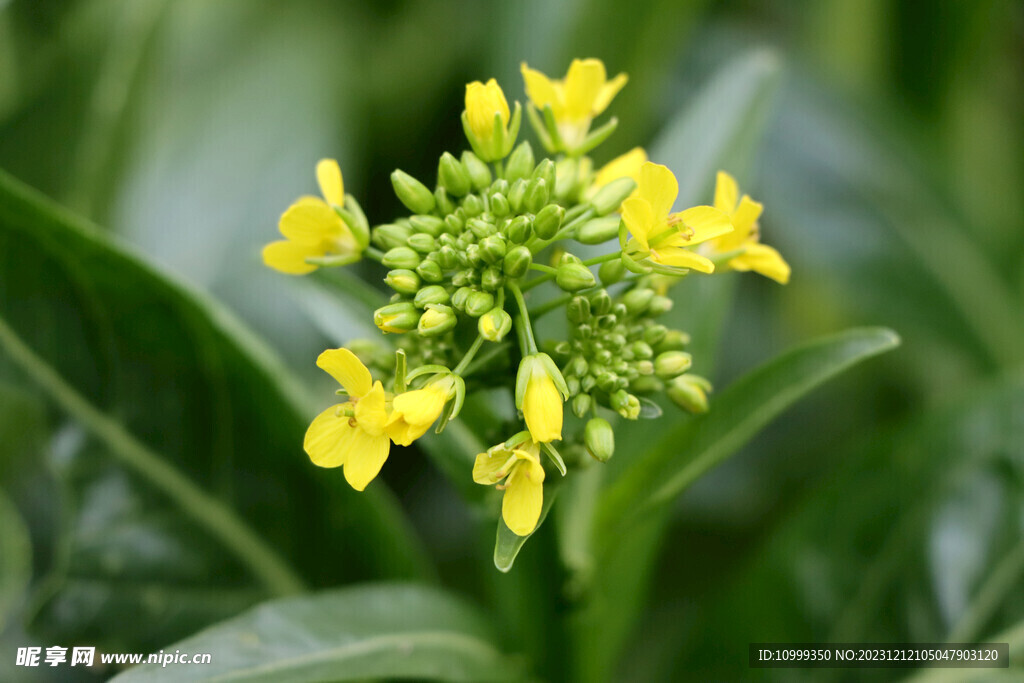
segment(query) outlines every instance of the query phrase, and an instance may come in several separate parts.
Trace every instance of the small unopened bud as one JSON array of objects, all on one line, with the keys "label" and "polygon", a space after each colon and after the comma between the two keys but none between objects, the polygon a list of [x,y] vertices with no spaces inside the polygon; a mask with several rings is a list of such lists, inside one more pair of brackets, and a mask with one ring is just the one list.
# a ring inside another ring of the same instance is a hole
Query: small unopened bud
[{"label": "small unopened bud", "polygon": [[386,252],[382,258],[381,262],[386,267],[394,269],[414,269],[420,264],[421,260],[420,256],[411,248],[406,246],[399,246],[391,249]]},{"label": "small unopened bud", "polygon": [[656,377],[652,375],[644,375],[632,381],[629,387],[630,391],[635,394],[649,394],[659,392],[663,390],[664,384]]},{"label": "small unopened bud", "polygon": [[[577,393],[572,400],[571,407],[572,411],[577,417],[582,418],[590,411],[592,403],[592,399],[590,395],[585,393]],[[575,378],[572,378],[578,386],[579,381]],[[566,379],[567,383],[569,383],[570,379]],[[570,389],[572,388],[570,383]]]},{"label": "small unopened bud", "polygon": [[518,216],[511,221],[506,229],[506,235],[511,242],[518,244],[523,244],[532,236],[532,226],[529,218],[525,216]]},{"label": "small unopened bud", "polygon": [[421,279],[414,271],[406,269],[396,269],[388,272],[385,281],[388,286],[400,294],[413,295],[419,290]]},{"label": "small unopened bud", "polygon": [[528,177],[534,170],[534,154],[529,142],[525,141],[517,146],[507,160],[504,176],[509,182],[513,182],[518,179]]},{"label": "small unopened bud", "polygon": [[627,176],[613,181],[603,186],[591,200],[592,205],[599,216],[604,216],[617,211],[624,200],[629,197],[636,188],[636,182]]},{"label": "small unopened bud", "polygon": [[[596,376],[596,385],[602,390],[607,392],[614,391],[619,377],[613,372],[606,370],[602,370]],[[596,359],[599,360],[610,360],[610,354],[607,350],[600,353],[606,356],[604,359]]]},{"label": "small unopened bud", "polygon": [[577,160],[571,157],[564,157],[555,164],[556,175],[555,190],[555,196],[563,200],[568,200],[576,187],[579,166]]},{"label": "small unopened bud", "polygon": [[565,212],[564,208],[556,204],[547,205],[537,213],[533,224],[534,230],[538,237],[545,239],[551,239],[556,235],[562,223]]},{"label": "small unopened bud", "polygon": [[438,183],[446,189],[452,196],[461,197],[468,194],[471,188],[471,180],[465,165],[446,151],[440,158],[438,170]]},{"label": "small unopened bud", "polygon": [[603,418],[595,417],[587,422],[584,432],[584,441],[589,454],[600,462],[607,462],[612,456],[614,452],[614,433],[609,422]]},{"label": "small unopened bud", "polygon": [[438,262],[443,269],[450,270],[456,268],[458,265],[458,257],[457,253],[453,247],[449,245],[443,245],[438,252]]},{"label": "small unopened bud", "polygon": [[664,336],[656,345],[656,351],[661,352],[672,350],[683,350],[690,342],[690,337],[687,333],[677,330],[667,330]]},{"label": "small unopened bud", "polygon": [[435,188],[434,195],[436,208],[439,213],[447,215],[456,209],[456,205],[448,194],[444,187],[439,186]]},{"label": "small unopened bud", "polygon": [[655,372],[658,377],[665,379],[671,379],[681,374],[689,369],[692,365],[692,356],[687,352],[675,350],[677,351],[669,351],[659,354],[655,361]]},{"label": "small unopened bud", "polygon": [[487,292],[479,291],[474,291],[468,297],[465,303],[465,312],[472,317],[477,317],[481,316],[494,307],[494,299],[493,295]]},{"label": "small unopened bud", "polygon": [[659,345],[665,337],[667,333],[667,329],[665,326],[657,324],[652,324],[645,329],[643,333],[643,338],[645,342],[649,344],[652,348]]},{"label": "small unopened bud", "polygon": [[435,208],[435,198],[429,189],[422,183],[400,169],[396,169],[391,175],[392,184],[396,195],[403,204],[412,212],[418,214],[427,214]]},{"label": "small unopened bud", "polygon": [[591,287],[595,285],[596,281],[592,272],[585,266],[579,263],[566,263],[559,266],[557,269],[555,280],[558,287],[567,292],[572,292]]},{"label": "small unopened bud", "polygon": [[598,276],[604,286],[609,286],[618,282],[625,276],[625,267],[619,258],[614,260],[605,262],[600,265],[598,272]]},{"label": "small unopened bud", "polygon": [[453,328],[457,321],[456,314],[449,306],[440,304],[430,304],[420,317],[417,328],[418,332],[424,336],[437,336]]},{"label": "small unopened bud", "polygon": [[526,210],[535,214],[547,205],[549,197],[549,189],[545,180],[543,178],[531,180],[528,185],[524,197],[523,204]]},{"label": "small unopened bud", "polygon": [[437,245],[436,240],[430,234],[422,233],[417,233],[410,236],[407,241],[407,245],[414,250],[422,254],[427,254],[437,249]]},{"label": "small unopened bud", "polygon": [[577,325],[589,320],[591,313],[589,300],[582,296],[577,296],[572,298],[567,306],[567,317],[570,322]]},{"label": "small unopened bud", "polygon": [[612,305],[612,301],[607,291],[603,289],[591,294],[590,299],[591,309],[594,315],[602,316],[608,313],[611,309]]},{"label": "small unopened bud", "polygon": [[447,233],[456,234],[460,233],[466,224],[464,218],[457,209],[456,211],[447,215],[444,220],[445,226],[445,230]]},{"label": "small unopened bud", "polygon": [[614,238],[618,235],[620,220],[617,216],[605,216],[590,220],[582,225],[577,232],[576,236],[576,240],[584,244],[593,245],[604,243]]},{"label": "small unopened bud", "polygon": [[645,312],[655,296],[655,291],[644,287],[637,287],[627,292],[623,295],[622,302],[626,310],[633,315],[640,315]]},{"label": "small unopened bud", "polygon": [[454,307],[460,310],[464,310],[465,305],[468,298],[473,291],[469,286],[463,286],[456,290],[451,298],[451,302]]},{"label": "small unopened bud", "polygon": [[549,159],[544,159],[537,165],[532,174],[532,179],[543,179],[549,192],[554,191],[556,183],[556,168],[554,162]]},{"label": "small unopened bud", "polygon": [[653,316],[661,315],[671,310],[673,306],[673,300],[664,296],[655,296],[651,301],[648,308],[648,313]]},{"label": "small unopened bud", "polygon": [[510,208],[509,203],[504,194],[496,193],[490,196],[490,212],[496,217],[501,218],[507,216],[510,212]]},{"label": "small unopened bud", "polygon": [[505,278],[498,266],[493,265],[484,269],[480,277],[481,287],[488,291],[495,291],[504,286]]},{"label": "small unopened bud", "polygon": [[650,359],[654,356],[653,351],[649,345],[642,341],[637,341],[631,344],[629,348],[632,353],[634,358],[644,360]]},{"label": "small unopened bud", "polygon": [[414,304],[420,308],[425,308],[431,304],[446,304],[449,300],[449,293],[442,285],[430,285],[419,290],[416,294],[414,300]]},{"label": "small unopened bud", "polygon": [[704,413],[708,411],[708,402],[707,393],[713,389],[711,383],[703,377],[689,374],[685,374],[677,377],[669,383],[666,392],[672,401],[678,406],[692,413]]},{"label": "small unopened bud", "polygon": [[434,283],[439,282],[444,278],[443,272],[438,262],[433,260],[425,260],[416,267],[416,271],[421,277],[425,281]]},{"label": "small unopened bud", "polygon": [[507,196],[512,211],[519,213],[522,209],[528,182],[524,179],[520,179],[513,182]]},{"label": "small unopened bud", "polygon": [[507,333],[511,330],[512,324],[511,316],[503,309],[495,307],[480,317],[478,323],[478,330],[481,336],[485,339],[492,342],[498,342],[502,340]]},{"label": "small unopened bud", "polygon": [[437,238],[443,233],[446,226],[444,220],[435,216],[429,215],[418,215],[412,216],[408,219],[413,231],[419,233],[425,233],[430,236]]},{"label": "small unopened bud", "polygon": [[610,395],[611,407],[624,418],[634,420],[638,418],[640,411],[640,403],[638,398],[623,389],[619,389]]},{"label": "small unopened bud", "polygon": [[491,173],[487,165],[471,152],[464,151],[461,158],[463,164],[466,169],[473,187],[478,191],[486,188],[491,184],[492,178]]},{"label": "small unopened bud", "polygon": [[378,247],[385,250],[389,250],[395,247],[404,246],[408,237],[413,233],[410,227],[393,224],[384,224],[374,229],[372,233],[371,241]]},{"label": "small unopened bud", "polygon": [[577,355],[573,357],[566,367],[566,372],[570,375],[577,377],[582,377],[587,374],[589,367],[585,358]]},{"label": "small unopened bud", "polygon": [[506,252],[506,244],[504,239],[497,235],[490,235],[482,239],[479,244],[482,256],[485,261],[489,263],[496,263],[502,260]]},{"label": "small unopened bud", "polygon": [[532,263],[532,255],[528,247],[522,246],[511,248],[505,255],[503,261],[503,269],[505,276],[511,279],[517,279],[523,277],[528,271]]},{"label": "small unopened bud", "polygon": [[420,313],[412,302],[400,302],[387,305],[376,310],[374,314],[374,324],[385,333],[404,333],[416,328]]}]

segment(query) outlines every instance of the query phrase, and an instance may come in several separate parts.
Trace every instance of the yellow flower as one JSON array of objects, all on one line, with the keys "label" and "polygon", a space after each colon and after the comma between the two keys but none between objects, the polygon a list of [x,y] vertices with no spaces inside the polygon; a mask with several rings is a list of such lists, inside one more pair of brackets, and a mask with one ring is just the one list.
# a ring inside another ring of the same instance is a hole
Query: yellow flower
[{"label": "yellow flower", "polygon": [[404,392],[394,398],[392,412],[385,427],[387,433],[396,444],[407,446],[423,435],[440,415],[445,405],[451,396],[455,385],[455,378],[451,375],[443,375],[430,381],[421,389]]},{"label": "yellow flower", "polygon": [[[586,198],[590,199],[603,187],[620,178],[628,178],[638,183],[641,166],[649,160],[644,149],[640,147],[636,147],[610,161],[597,171],[593,181],[585,194]],[[629,197],[637,196],[637,190],[633,190]]]},{"label": "yellow flower", "polygon": [[463,125],[466,135],[478,157],[485,161],[495,161],[507,155],[518,133],[519,118],[521,110],[517,103],[515,116],[510,116],[510,110],[505,95],[495,79],[491,78],[485,84],[477,81],[467,84],[465,96],[465,109],[462,117]]},{"label": "yellow flower", "polygon": [[340,348],[325,351],[317,358],[317,365],[337,380],[348,394],[349,401],[328,408],[313,420],[305,434],[304,449],[314,464],[328,468],[344,466],[344,477],[355,490],[362,491],[376,477],[388,456],[391,442],[384,429],[388,419],[386,394],[380,381],[373,382],[369,370],[349,349]]},{"label": "yellow flower", "polygon": [[344,205],[344,191],[341,171],[334,159],[324,159],[317,163],[316,174],[324,199],[308,196],[300,198],[285,211],[279,222],[279,230],[286,239],[270,243],[261,251],[265,265],[284,273],[297,275],[306,274],[317,269],[317,264],[311,263],[306,259],[321,259],[329,256],[336,257],[339,264],[357,261],[360,256],[359,244],[349,227],[334,209]]},{"label": "yellow flower", "polygon": [[522,358],[518,372],[516,390],[516,407],[522,411],[529,431],[534,441],[540,443],[546,443],[556,440],[560,440],[563,422],[563,404],[569,393],[563,377],[549,356],[542,352]]},{"label": "yellow flower", "polygon": [[537,108],[543,110],[545,106],[550,106],[562,141],[570,151],[581,145],[589,130],[592,119],[602,113],[628,80],[627,74],[621,73],[611,80],[607,80],[605,65],[598,59],[573,59],[564,80],[553,80],[537,70],[530,69],[524,61],[521,65],[527,95]]},{"label": "yellow flower", "polygon": [[764,207],[746,195],[739,197],[739,189],[734,177],[723,171],[718,171],[715,192],[715,207],[729,215],[735,229],[733,233],[722,236],[708,243],[714,253],[720,254],[738,251],[743,252],[728,261],[728,266],[737,271],[754,271],[785,285],[788,281],[790,276],[790,267],[776,249],[759,242],[759,229],[758,220]]},{"label": "yellow flower", "polygon": [[663,265],[692,269],[707,273],[713,272],[714,264],[711,260],[690,250],[691,246],[719,237],[732,231],[733,227],[727,214],[711,206],[698,206],[676,213],[670,213],[678,193],[678,183],[670,170],[662,165],[647,162],[641,165],[637,181],[637,194],[622,203],[622,219],[633,238],[627,248]]},{"label": "yellow flower", "polygon": [[519,536],[529,535],[535,529],[541,513],[543,502],[543,484],[545,473],[539,458],[539,448],[538,443],[528,440],[514,448],[509,448],[503,443],[477,455],[473,471],[474,482],[484,485],[494,485],[505,479],[505,484],[497,487],[504,491],[502,505],[502,517],[509,529]]}]

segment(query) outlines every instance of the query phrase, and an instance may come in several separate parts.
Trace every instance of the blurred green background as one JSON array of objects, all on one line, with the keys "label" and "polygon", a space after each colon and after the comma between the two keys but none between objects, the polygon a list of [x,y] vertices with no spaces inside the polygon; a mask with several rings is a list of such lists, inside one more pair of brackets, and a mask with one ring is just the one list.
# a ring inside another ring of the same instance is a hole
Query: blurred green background
[{"label": "blurred green background", "polygon": [[[488,3],[444,0],[375,3],[155,0],[0,0],[0,168],[116,236],[175,278],[222,301],[267,342],[302,388],[327,388],[312,362],[321,350],[376,331],[315,288],[263,268],[258,249],[274,237],[277,217],[294,197],[312,191],[315,160],[333,155],[373,223],[401,213],[387,176],[396,167],[432,181],[440,152],[464,148],[459,119],[465,82],[497,76],[509,97],[523,100],[519,62],[561,75],[573,56],[595,56],[631,80],[610,111],[622,122],[598,162],[635,145],[670,150],[673,158],[654,158],[681,173],[694,159],[672,137],[673,123],[715,77],[749,58],[772,73],[772,91],[727,167],[766,208],[763,233],[794,267],[789,286],[745,277],[721,335],[697,364],[721,386],[796,342],[855,325],[887,325],[903,336],[902,348],[845,376],[798,405],[679,500],[651,576],[654,595],[607,675],[614,680],[819,680],[823,672],[747,669],[747,643],[758,641],[968,641],[1013,633],[1024,648],[1024,177],[1024,6],[1016,2],[891,2],[864,0],[710,2],[581,0]],[[179,372],[200,365],[207,378],[229,373],[220,357],[198,348],[187,310],[171,329],[144,297],[131,298],[76,341],[81,311],[101,308],[117,278],[44,314],[33,309],[34,294],[76,282],[74,252],[60,265],[31,257],[7,234],[0,242],[0,295],[6,315],[39,334],[59,369],[149,440],[181,454],[180,466],[258,523],[315,587],[416,575],[425,556],[440,583],[507,613],[511,600],[550,601],[535,613],[559,612],[559,578],[537,568],[547,540],[540,533],[508,577],[493,572],[489,556],[492,533],[429,462],[411,449],[393,456],[384,475],[422,544],[415,552],[374,532],[390,523],[345,492],[336,472],[312,472],[295,438],[311,411],[272,431],[287,451],[248,458],[279,398],[260,394],[260,385],[225,388]],[[131,650],[157,649],[262,598],[231,559],[103,456],[100,448],[0,353],[0,514],[9,559],[20,537],[32,544],[31,563],[12,569],[0,595],[0,678],[20,681],[28,672],[7,668],[18,644],[82,642]],[[501,625],[511,649],[541,651],[540,676],[559,680],[558,653],[531,645],[531,627]],[[728,91],[719,93],[708,120],[730,117]],[[714,178],[682,190],[707,203]],[[210,443],[232,456],[208,461]]]}]

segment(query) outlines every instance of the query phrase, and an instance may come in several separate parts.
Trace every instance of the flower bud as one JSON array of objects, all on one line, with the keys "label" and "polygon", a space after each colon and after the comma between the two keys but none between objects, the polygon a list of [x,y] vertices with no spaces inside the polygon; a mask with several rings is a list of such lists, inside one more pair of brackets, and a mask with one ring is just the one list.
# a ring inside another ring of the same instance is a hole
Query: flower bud
[{"label": "flower bud", "polygon": [[709,381],[702,377],[689,374],[685,374],[677,377],[669,383],[666,392],[672,401],[679,407],[696,414],[707,412],[708,408],[707,392],[711,391],[712,387]]},{"label": "flower bud", "polygon": [[608,461],[614,453],[614,433],[609,422],[603,418],[595,417],[587,422],[584,432],[584,442],[589,453],[598,461],[603,463]]},{"label": "flower bud", "polygon": [[416,214],[428,214],[435,208],[435,198],[429,189],[419,181],[397,168],[391,175],[391,180],[396,196],[409,210]]},{"label": "flower bud", "polygon": [[429,215],[416,215],[409,218],[409,223],[415,233],[424,233],[435,238],[439,237],[443,233],[446,226],[444,220],[435,216]]},{"label": "flower bud", "polygon": [[420,317],[417,328],[418,332],[423,336],[437,336],[451,329],[456,325],[457,319],[455,312],[448,305],[436,304],[430,304]]},{"label": "flower bud", "polygon": [[385,333],[404,333],[416,328],[420,313],[412,303],[407,301],[389,304],[376,310],[374,314],[374,324]]},{"label": "flower bud", "polygon": [[503,286],[505,279],[501,271],[498,266],[493,265],[484,269],[480,278],[482,288],[488,291],[495,291]]},{"label": "flower bud", "polygon": [[522,210],[526,191],[528,184],[526,180],[522,178],[513,182],[511,187],[507,196],[511,210],[518,213]]},{"label": "flower bud", "polygon": [[499,235],[489,235],[481,240],[479,244],[482,256],[485,261],[492,264],[502,260],[506,252],[506,243]]},{"label": "flower bud", "polygon": [[588,392],[592,390],[596,385],[596,381],[594,375],[589,374],[581,378],[580,383],[580,390],[583,392]]},{"label": "flower bud", "polygon": [[555,196],[562,200],[569,200],[573,192],[576,188],[579,166],[576,159],[569,157],[564,157],[555,164],[556,177],[555,186]]},{"label": "flower bud", "polygon": [[489,187],[489,194],[498,194],[507,195],[510,187],[509,181],[503,178],[497,178]]},{"label": "flower bud", "polygon": [[610,396],[611,407],[624,418],[634,420],[638,418],[640,411],[640,406],[639,399],[623,389],[619,389]]},{"label": "flower bud", "polygon": [[591,204],[600,217],[617,211],[624,200],[630,196],[637,187],[636,183],[632,178],[624,177],[615,180],[603,186],[591,200]]},{"label": "flower bud", "polygon": [[600,316],[608,313],[612,306],[612,301],[607,291],[603,289],[590,295],[590,299],[591,309],[594,315]]},{"label": "flower bud", "polygon": [[414,250],[422,254],[426,254],[433,251],[437,248],[436,240],[431,235],[424,233],[417,233],[410,236],[407,241],[407,245]]},{"label": "flower bud", "polygon": [[656,351],[661,352],[672,350],[683,350],[690,342],[690,337],[687,333],[677,330],[667,330],[664,336],[656,346]]},{"label": "flower bud", "polygon": [[490,196],[490,211],[495,217],[502,218],[506,216],[510,213],[510,207],[507,198],[502,193],[495,193]]},{"label": "flower bud", "polygon": [[[610,392],[615,391],[618,379],[618,377],[615,373],[607,370],[603,370],[598,372],[595,377],[597,386],[603,391]],[[609,357],[611,356],[608,351],[601,352]]]},{"label": "flower bud", "polygon": [[564,208],[556,204],[551,204],[541,209],[534,219],[533,228],[538,237],[545,239],[551,239],[556,235],[562,223],[565,212]]},{"label": "flower bud", "polygon": [[479,291],[473,291],[468,297],[465,304],[465,312],[472,317],[479,317],[494,307],[494,299],[493,295],[487,292]]},{"label": "flower bud", "polygon": [[555,279],[557,286],[563,290],[568,292],[572,292],[591,287],[595,285],[596,281],[592,272],[585,266],[579,263],[564,263],[558,267]]},{"label": "flower bud", "polygon": [[587,374],[589,368],[586,359],[582,356],[577,355],[573,357],[566,367],[566,373],[575,377],[581,377]]},{"label": "flower bud", "polygon": [[443,270],[452,270],[458,266],[458,257],[457,253],[453,247],[449,245],[446,245],[441,247],[438,253],[438,262]]},{"label": "flower bud", "polygon": [[549,190],[545,180],[541,178],[532,180],[528,185],[525,193],[523,203],[526,210],[535,214],[547,205],[549,197]]},{"label": "flower bud", "polygon": [[430,285],[421,289],[415,294],[414,303],[418,308],[425,308],[431,304],[446,304],[449,300],[449,294],[445,287],[438,285]]},{"label": "flower bud", "polygon": [[468,195],[463,199],[462,208],[467,218],[477,217],[484,212],[484,206],[481,199],[476,195]]},{"label": "flower bud", "polygon": [[395,224],[385,224],[379,226],[373,230],[371,240],[377,247],[386,250],[405,245],[408,238],[413,232],[409,227]]},{"label": "flower bud", "polygon": [[649,345],[642,341],[636,341],[629,347],[635,359],[647,360],[653,357],[653,351]]},{"label": "flower bud", "polygon": [[524,246],[518,246],[509,250],[505,255],[503,261],[503,269],[505,276],[511,279],[517,279],[523,277],[528,271],[532,263],[532,254],[528,248]]},{"label": "flower bud", "polygon": [[663,382],[653,375],[644,375],[631,382],[629,387],[631,392],[635,394],[649,394],[663,391],[664,386]]},{"label": "flower bud", "polygon": [[445,215],[449,214],[456,209],[456,205],[443,187],[439,186],[435,188],[434,194],[436,209],[438,212]]},{"label": "flower bud", "polygon": [[543,179],[549,192],[554,191],[556,184],[556,170],[554,162],[549,159],[545,158],[535,168],[531,176],[532,179]]},{"label": "flower bud", "polygon": [[618,234],[620,219],[616,216],[605,216],[590,220],[582,225],[578,230],[576,234],[576,240],[584,244],[595,245],[603,243],[615,238]]},{"label": "flower bud", "polygon": [[446,151],[440,158],[438,170],[438,183],[446,189],[452,196],[459,197],[465,196],[471,190],[471,179],[465,165]]},{"label": "flower bud", "polygon": [[462,155],[461,160],[467,172],[473,187],[478,191],[485,189],[491,184],[492,180],[491,172],[486,164],[470,151],[465,151]]},{"label": "flower bud", "polygon": [[456,212],[447,214],[444,220],[446,233],[455,234],[461,233],[465,225],[464,218],[460,214],[458,209]]},{"label": "flower bud", "polygon": [[651,301],[648,308],[648,313],[652,316],[658,316],[671,310],[673,306],[673,300],[664,296],[655,296]]},{"label": "flower bud", "polygon": [[567,305],[567,317],[570,322],[577,325],[589,320],[591,313],[589,300],[582,296],[574,296]]},{"label": "flower bud", "polygon": [[625,267],[619,258],[614,260],[605,262],[600,265],[598,272],[598,276],[604,286],[609,286],[618,282],[622,279],[625,274]]},{"label": "flower bud", "polygon": [[510,241],[516,244],[523,244],[532,236],[532,226],[529,218],[525,216],[518,216],[511,221],[506,229],[506,235]]},{"label": "flower bud", "polygon": [[520,363],[517,375],[515,395],[515,406],[522,411],[533,441],[540,443],[545,443],[562,438],[563,415],[562,404],[568,396],[568,390],[566,382],[550,357],[544,353],[537,353],[523,357]]},{"label": "flower bud", "polygon": [[655,361],[655,372],[658,377],[665,379],[671,379],[681,374],[689,369],[692,365],[692,355],[683,351],[668,351],[658,355]]},{"label": "flower bud", "polygon": [[579,393],[580,389],[580,382],[578,377],[572,376],[565,376],[565,372],[563,370],[563,375],[565,379],[569,394],[573,396]]},{"label": "flower bud", "polygon": [[412,249],[406,246],[399,246],[391,249],[386,252],[382,258],[381,262],[386,267],[394,269],[414,269],[420,264],[421,260],[420,256]]},{"label": "flower bud", "polygon": [[416,271],[421,277],[425,281],[434,283],[442,281],[444,277],[441,267],[435,260],[425,260],[416,267]]},{"label": "flower bud", "polygon": [[622,302],[627,312],[635,316],[640,315],[644,313],[655,296],[655,292],[649,288],[643,287],[637,287],[630,290],[623,295]]},{"label": "flower bud", "polygon": [[[592,399],[590,395],[586,393],[577,393],[573,398],[571,404],[571,408],[573,412],[578,418],[582,418],[590,411],[592,403]],[[577,385],[579,383],[577,379],[576,381]]]},{"label": "flower bud", "polygon": [[478,330],[481,336],[485,339],[492,342],[498,342],[502,340],[507,333],[511,330],[512,324],[511,316],[507,312],[501,308],[495,307],[480,317],[478,323]]},{"label": "flower bud", "polygon": [[466,302],[469,296],[473,292],[472,288],[466,286],[462,286],[452,295],[451,300],[452,305],[459,310],[464,310]]},{"label": "flower bud", "polygon": [[525,141],[517,146],[509,157],[506,164],[504,176],[509,182],[513,182],[518,179],[529,177],[534,170],[535,163],[533,150],[528,141]]},{"label": "flower bud", "polygon": [[398,293],[408,295],[414,295],[419,289],[421,281],[420,277],[412,270],[404,269],[396,269],[388,272],[385,281],[388,286]]}]

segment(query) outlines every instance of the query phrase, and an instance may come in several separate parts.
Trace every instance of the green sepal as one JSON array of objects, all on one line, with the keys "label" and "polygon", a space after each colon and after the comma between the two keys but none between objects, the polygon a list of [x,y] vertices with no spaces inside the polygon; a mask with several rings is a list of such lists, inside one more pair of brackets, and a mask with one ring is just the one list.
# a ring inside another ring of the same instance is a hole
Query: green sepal
[{"label": "green sepal", "polygon": [[549,443],[541,443],[540,445],[542,450],[547,454],[549,458],[563,477],[567,475],[567,469],[563,459],[557,449]]},{"label": "green sepal", "polygon": [[531,124],[540,141],[548,153],[554,153],[558,151],[554,144],[541,115],[533,104],[529,103],[527,106],[527,113]]},{"label": "green sepal", "polygon": [[407,385],[417,378],[426,375],[438,375],[452,372],[450,370],[450,369],[442,365],[436,364],[427,364],[419,367],[407,374],[406,379]]},{"label": "green sepal", "polygon": [[407,389],[407,380],[406,376],[407,368],[407,358],[404,349],[398,349],[395,353],[396,358],[395,371],[394,392],[397,394],[404,393]]},{"label": "green sepal", "polygon": [[579,147],[573,152],[577,155],[585,154],[592,150],[601,144],[616,130],[618,123],[618,119],[613,116],[608,122],[597,129],[589,133]]}]

